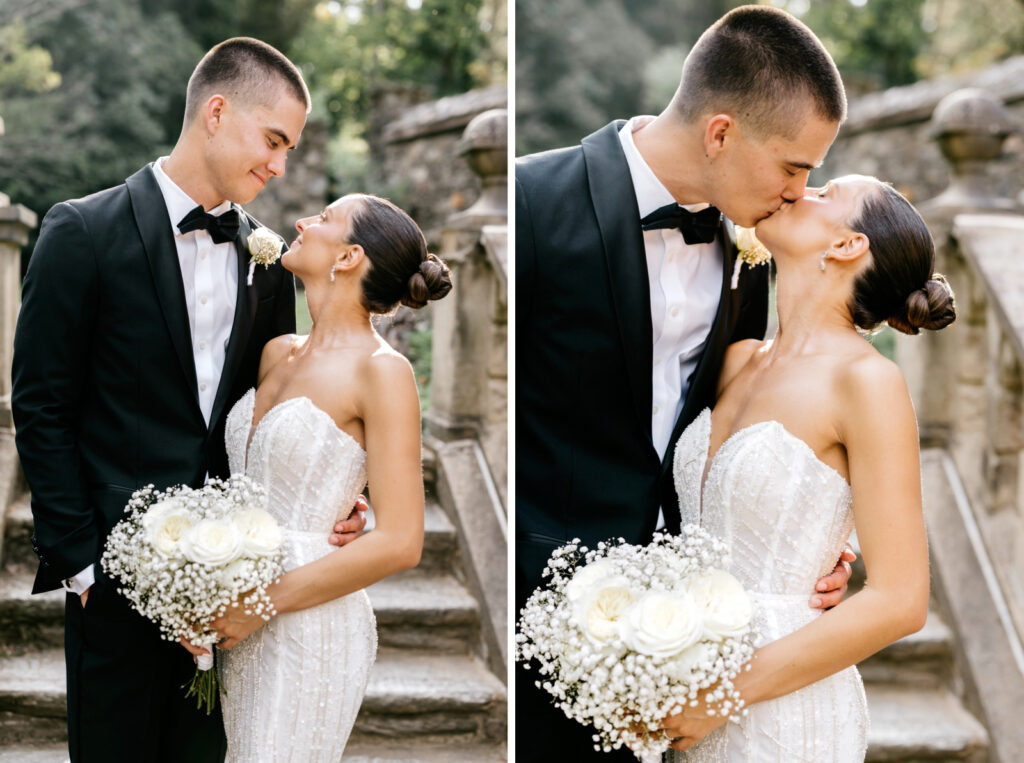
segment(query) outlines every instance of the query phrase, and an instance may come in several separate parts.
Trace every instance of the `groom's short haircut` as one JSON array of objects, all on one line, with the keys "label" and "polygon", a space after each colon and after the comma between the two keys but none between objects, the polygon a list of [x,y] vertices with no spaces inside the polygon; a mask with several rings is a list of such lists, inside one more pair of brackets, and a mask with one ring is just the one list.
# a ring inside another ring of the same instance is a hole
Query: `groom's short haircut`
[{"label": "groom's short haircut", "polygon": [[189,124],[196,116],[200,107],[210,96],[219,93],[247,104],[268,104],[280,93],[280,88],[306,106],[307,114],[311,108],[311,99],[299,69],[279,51],[265,42],[249,37],[236,37],[224,41],[213,47],[200,61],[189,80],[186,97],[185,123]]},{"label": "groom's short haircut", "polygon": [[800,106],[809,99],[815,113],[827,121],[839,123],[846,118],[846,98],[840,75],[832,59],[821,42],[807,26],[785,11],[769,6],[741,6],[724,15],[699,38],[686,59],[680,84],[669,108],[685,121],[691,123],[710,113],[728,112],[760,138],[774,135],[795,136],[802,124]]}]

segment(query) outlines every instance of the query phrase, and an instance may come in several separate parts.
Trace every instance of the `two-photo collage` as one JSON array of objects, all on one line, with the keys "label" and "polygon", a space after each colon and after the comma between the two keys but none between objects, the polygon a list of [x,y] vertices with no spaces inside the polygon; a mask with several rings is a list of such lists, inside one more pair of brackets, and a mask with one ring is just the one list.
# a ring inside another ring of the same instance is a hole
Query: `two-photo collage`
[{"label": "two-photo collage", "polygon": [[641,761],[645,763],[1011,762],[1024,748],[1024,321],[1024,5],[1018,0],[252,0],[0,0],[0,356],[0,763],[453,763]]}]

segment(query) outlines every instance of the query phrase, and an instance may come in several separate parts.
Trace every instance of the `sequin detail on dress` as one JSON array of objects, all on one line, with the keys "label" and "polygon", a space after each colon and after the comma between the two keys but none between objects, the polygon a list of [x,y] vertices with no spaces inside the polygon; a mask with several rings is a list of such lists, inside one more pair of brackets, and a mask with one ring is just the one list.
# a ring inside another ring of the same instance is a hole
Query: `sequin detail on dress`
[{"label": "sequin detail on dress", "polygon": [[[673,470],[683,524],[699,523],[731,546],[732,572],[752,595],[760,646],[797,630],[822,614],[808,606],[817,579],[831,572],[853,528],[852,499],[849,485],[838,473],[818,459],[811,448],[776,421],[759,422],[735,432],[718,448],[704,474],[710,446],[711,412],[706,408],[681,435],[675,451]],[[748,716],[718,729],[688,751],[668,753],[666,763],[862,763],[866,755],[868,722],[866,698],[859,673],[854,666],[788,695],[750,707]]]},{"label": "sequin detail on dress", "polygon": [[[228,746],[227,761],[241,763],[333,763],[340,760],[360,706],[377,649],[376,623],[368,596],[363,590],[315,607],[278,616],[233,649],[218,655],[218,671],[227,693],[221,695]],[[288,399],[271,408],[253,428],[254,389],[249,391],[236,403],[227,420],[225,436],[231,474],[244,473],[264,485],[268,497],[267,508],[284,530],[286,571],[311,562],[335,550],[327,540],[335,522],[349,512],[366,483],[365,453],[355,440],[337,427],[331,417],[305,397]]]}]

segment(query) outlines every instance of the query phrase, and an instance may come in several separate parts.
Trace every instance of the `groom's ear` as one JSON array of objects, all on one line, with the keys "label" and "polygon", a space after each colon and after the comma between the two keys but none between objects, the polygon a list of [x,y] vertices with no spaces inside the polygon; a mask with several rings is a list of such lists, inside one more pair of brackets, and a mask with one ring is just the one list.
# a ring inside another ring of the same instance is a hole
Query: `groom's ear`
[{"label": "groom's ear", "polygon": [[219,129],[225,111],[226,103],[226,99],[221,94],[215,94],[206,101],[202,115],[207,131],[212,134]]},{"label": "groom's ear", "polygon": [[848,231],[845,235],[834,240],[828,251],[830,257],[841,262],[853,262],[870,251],[870,242],[865,234],[854,231]]},{"label": "groom's ear", "polygon": [[710,117],[707,122],[704,137],[704,147],[706,156],[713,158],[725,148],[727,138],[731,138],[735,132],[735,121],[729,114],[719,113]]}]

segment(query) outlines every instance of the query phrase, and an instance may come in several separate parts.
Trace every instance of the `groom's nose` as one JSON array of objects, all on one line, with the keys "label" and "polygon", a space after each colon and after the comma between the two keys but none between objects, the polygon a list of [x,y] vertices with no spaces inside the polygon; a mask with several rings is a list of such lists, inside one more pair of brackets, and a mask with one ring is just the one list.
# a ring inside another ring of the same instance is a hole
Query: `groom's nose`
[{"label": "groom's nose", "polygon": [[782,198],[788,202],[792,202],[801,198],[805,195],[809,173],[807,170],[801,170],[789,180],[782,194]]}]

